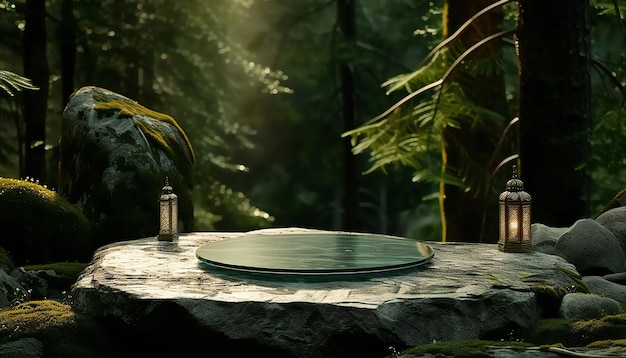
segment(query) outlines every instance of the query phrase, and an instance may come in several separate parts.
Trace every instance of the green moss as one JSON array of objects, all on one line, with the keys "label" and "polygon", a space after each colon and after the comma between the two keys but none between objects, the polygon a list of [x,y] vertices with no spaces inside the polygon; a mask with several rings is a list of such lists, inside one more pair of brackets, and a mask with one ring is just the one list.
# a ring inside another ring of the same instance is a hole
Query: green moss
[{"label": "green moss", "polygon": [[565,295],[571,292],[569,289],[561,286],[543,285],[532,286],[531,289],[535,295],[538,305],[541,309],[542,317],[547,318],[554,317],[558,317],[560,305],[562,300]]},{"label": "green moss", "polygon": [[578,272],[566,267],[557,265],[558,269],[567,274],[569,277],[575,284],[575,289],[573,292],[589,293],[589,289],[588,284],[584,281],[583,281],[581,276]]},{"label": "green moss", "polygon": [[[154,111],[147,108],[134,101],[126,99],[116,99],[101,95],[97,95],[92,98],[99,103],[94,106],[94,110],[107,112],[110,111],[117,112],[120,117],[132,118],[134,123],[151,142],[163,149],[165,153],[174,154],[169,157],[174,160],[178,164],[182,171],[191,168],[195,162],[195,155],[188,137],[176,121],[169,115]],[[167,135],[160,130],[159,127],[151,125],[137,116],[143,116],[153,118],[159,121],[168,123],[175,127],[184,139],[186,148],[180,145],[175,137]],[[181,158],[187,158],[187,163],[180,162]]]},{"label": "green moss", "polygon": [[438,342],[414,347],[404,351],[403,354],[408,354],[421,355],[425,354],[442,355],[450,357],[466,358],[473,357],[492,357],[488,353],[488,348],[493,346],[506,347],[516,350],[522,350],[533,345],[520,342],[507,342],[478,340],[465,340],[461,341],[454,341]]},{"label": "green moss", "polygon": [[592,348],[596,348],[617,347],[626,347],[626,338],[622,339],[612,340],[602,340],[594,342],[588,345],[588,347]]},{"label": "green moss", "polygon": [[75,315],[72,311],[70,306],[51,300],[40,300],[23,303],[13,308],[5,309],[0,312],[0,336],[4,339],[15,339],[21,337],[35,335],[39,332],[55,328],[59,328],[65,326],[74,322]]},{"label": "green moss", "polygon": [[13,341],[25,337],[31,337],[35,338],[43,343],[43,357],[112,357],[119,356],[118,348],[110,339],[111,332],[99,321],[90,316],[75,313],[70,306],[53,300],[39,300],[24,303],[14,307],[0,310],[0,343]]},{"label": "green moss", "polygon": [[571,324],[570,320],[559,318],[549,318],[541,320],[531,327],[526,330],[523,334],[525,338],[524,340],[539,345],[558,343],[564,344],[571,341],[571,337],[573,336]]},{"label": "green moss", "polygon": [[538,345],[560,343],[566,346],[583,346],[597,341],[610,340],[616,340],[620,341],[626,338],[626,313],[621,314],[605,316],[599,319],[585,320],[564,319],[560,318],[546,319],[539,321],[533,326],[528,328],[524,333],[524,341],[531,342]]}]

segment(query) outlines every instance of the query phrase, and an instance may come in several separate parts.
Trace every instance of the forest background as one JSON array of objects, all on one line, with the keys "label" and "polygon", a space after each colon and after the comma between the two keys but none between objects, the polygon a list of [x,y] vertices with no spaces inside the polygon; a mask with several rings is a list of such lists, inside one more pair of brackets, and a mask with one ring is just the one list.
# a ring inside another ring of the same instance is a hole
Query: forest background
[{"label": "forest background", "polygon": [[[510,166],[516,162],[534,200],[535,221],[558,226],[571,225],[578,218],[595,215],[623,187],[626,127],[621,119],[625,67],[623,9],[619,1],[557,1],[541,5],[539,1],[496,1],[256,0],[166,1],[77,0],[21,1],[0,0],[0,67],[5,91],[0,91],[0,176],[16,178],[31,178],[54,189],[56,182],[56,148],[61,126],[61,113],[72,92],[83,86],[94,85],[118,92],[149,108],[173,116],[187,133],[197,155],[195,202],[196,230],[251,230],[257,228],[295,226],[324,229],[376,232],[430,240],[496,241],[497,196],[510,176]],[[547,88],[532,78],[562,74],[568,84],[550,82],[559,88]],[[29,78],[38,90],[10,86],[20,81],[10,72]],[[546,92],[552,96],[547,99],[531,95]],[[479,18],[474,16],[488,6],[492,8]]]}]

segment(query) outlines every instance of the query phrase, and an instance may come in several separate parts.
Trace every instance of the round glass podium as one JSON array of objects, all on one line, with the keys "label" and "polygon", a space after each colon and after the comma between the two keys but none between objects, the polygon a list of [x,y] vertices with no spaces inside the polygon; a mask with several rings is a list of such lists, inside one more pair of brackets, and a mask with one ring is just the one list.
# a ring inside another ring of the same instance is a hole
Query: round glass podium
[{"label": "round glass podium", "polygon": [[240,271],[260,273],[301,275],[326,275],[372,273],[404,269],[419,266],[429,262],[435,256],[432,248],[423,242],[404,238],[383,235],[352,233],[299,233],[297,234],[250,234],[205,244],[197,249],[196,256],[200,261],[219,268]]}]

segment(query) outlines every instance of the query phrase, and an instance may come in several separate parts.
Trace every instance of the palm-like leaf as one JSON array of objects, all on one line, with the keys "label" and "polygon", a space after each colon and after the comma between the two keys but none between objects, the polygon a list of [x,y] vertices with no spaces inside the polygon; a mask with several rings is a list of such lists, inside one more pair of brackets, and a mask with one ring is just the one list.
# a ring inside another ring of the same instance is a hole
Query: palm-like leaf
[{"label": "palm-like leaf", "polygon": [[0,89],[6,93],[10,96],[14,96],[15,92],[18,92],[24,89],[36,90],[39,88],[32,84],[31,80],[22,76],[16,74],[12,72],[4,70],[0,70]]}]

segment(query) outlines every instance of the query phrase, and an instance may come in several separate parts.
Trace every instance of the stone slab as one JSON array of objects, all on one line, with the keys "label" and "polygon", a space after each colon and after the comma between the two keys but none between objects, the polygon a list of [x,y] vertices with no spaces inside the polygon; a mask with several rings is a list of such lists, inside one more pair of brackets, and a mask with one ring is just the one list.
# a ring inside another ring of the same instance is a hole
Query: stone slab
[{"label": "stone slab", "polygon": [[[510,335],[513,328],[527,326],[539,319],[541,309],[531,287],[539,285],[561,286],[568,289],[575,284],[570,275],[576,273],[575,267],[557,256],[535,252],[520,254],[502,253],[492,244],[427,242],[436,252],[431,262],[423,267],[381,274],[323,277],[287,277],[283,275],[247,274],[210,267],[198,260],[195,255],[196,249],[204,244],[237,236],[242,233],[197,232],[181,235],[177,241],[170,243],[147,238],[110,244],[98,250],[72,290],[74,310],[96,316],[116,316],[131,324],[139,322],[161,305],[173,302],[191,315],[203,329],[216,332],[235,341],[256,342],[291,356],[318,357],[338,356],[358,349],[369,353],[391,347],[398,349],[435,341],[478,338],[490,334]],[[271,229],[272,234],[302,232],[299,228]]]}]

